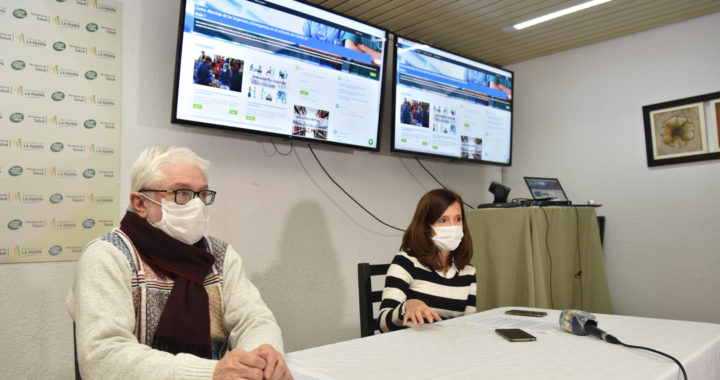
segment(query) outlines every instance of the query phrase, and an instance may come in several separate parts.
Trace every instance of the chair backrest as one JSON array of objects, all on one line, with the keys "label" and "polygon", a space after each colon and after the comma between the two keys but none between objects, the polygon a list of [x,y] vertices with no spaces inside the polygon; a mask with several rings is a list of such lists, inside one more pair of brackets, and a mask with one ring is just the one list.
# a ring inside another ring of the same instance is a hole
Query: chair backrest
[{"label": "chair backrest", "polygon": [[372,290],[372,276],[386,275],[390,264],[382,264],[372,265],[368,263],[358,263],[358,278],[359,306],[361,330],[361,337],[374,335],[377,326],[374,314],[373,304],[381,301],[382,290]]},{"label": "chair backrest", "polygon": [[76,325],[74,321],[73,322],[73,333],[74,349],[75,369],[75,379],[77,380],[81,380],[81,378],[77,356],[77,346],[76,329]]}]

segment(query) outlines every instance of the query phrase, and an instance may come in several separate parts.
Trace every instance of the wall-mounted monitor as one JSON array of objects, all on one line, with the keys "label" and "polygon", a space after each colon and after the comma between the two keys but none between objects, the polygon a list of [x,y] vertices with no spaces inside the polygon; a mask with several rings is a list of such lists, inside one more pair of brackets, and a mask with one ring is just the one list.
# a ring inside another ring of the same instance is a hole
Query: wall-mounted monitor
[{"label": "wall-mounted monitor", "polygon": [[182,2],[172,116],[172,123],[217,128],[348,146],[361,149],[378,150],[379,127],[382,99],[383,66],[386,55],[387,31],[305,3],[289,0],[187,0]]},{"label": "wall-mounted monitor", "polygon": [[417,42],[396,35],[393,98],[393,109],[392,150],[395,151],[447,157],[475,162],[510,166],[512,152],[513,72],[464,57]]}]

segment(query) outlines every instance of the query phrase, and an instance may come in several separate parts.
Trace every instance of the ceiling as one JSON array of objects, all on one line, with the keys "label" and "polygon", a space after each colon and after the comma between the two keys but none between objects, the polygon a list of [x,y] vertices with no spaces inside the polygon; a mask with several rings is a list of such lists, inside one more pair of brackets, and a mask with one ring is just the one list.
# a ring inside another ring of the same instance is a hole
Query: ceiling
[{"label": "ceiling", "polygon": [[395,34],[432,45],[471,58],[495,65],[502,66],[646,30],[686,20],[720,11],[720,0],[615,0],[518,31],[504,32],[503,28],[583,2],[587,0],[305,0],[311,3],[383,28]]}]

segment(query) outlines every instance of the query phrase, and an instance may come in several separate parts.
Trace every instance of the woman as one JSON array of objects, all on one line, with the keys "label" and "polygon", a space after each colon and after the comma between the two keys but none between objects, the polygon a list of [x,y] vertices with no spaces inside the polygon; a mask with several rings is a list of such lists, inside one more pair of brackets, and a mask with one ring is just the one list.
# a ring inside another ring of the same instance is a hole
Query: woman
[{"label": "woman", "polygon": [[472,245],[468,229],[464,222],[464,214],[461,197],[454,192],[444,189],[436,189],[427,193],[420,199],[413,218],[403,237],[401,251],[393,260],[386,277],[378,319],[379,330],[385,332],[406,328],[409,320],[416,325],[476,312],[476,285],[475,268],[469,264],[472,254]]}]

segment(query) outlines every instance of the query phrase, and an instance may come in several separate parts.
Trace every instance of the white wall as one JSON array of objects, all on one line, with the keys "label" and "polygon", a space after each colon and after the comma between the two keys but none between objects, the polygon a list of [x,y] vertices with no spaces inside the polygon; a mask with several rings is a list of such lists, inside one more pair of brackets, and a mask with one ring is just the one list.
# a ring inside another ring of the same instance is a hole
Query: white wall
[{"label": "white wall", "polygon": [[[170,124],[172,90],[179,4],[173,0],[152,1],[126,0],[123,4],[123,76],[121,178],[125,179],[136,156],[149,144],[166,143],[189,147],[211,161],[210,184],[219,194],[211,215],[211,233],[229,241],[242,255],[250,278],[258,287],[281,325],[288,351],[359,337],[356,267],[357,262],[388,262],[397,251],[402,234],[375,221],[344,195],[323,173],[305,144],[298,144],[289,156],[276,154],[268,138],[249,137],[222,131],[184,127]],[[0,332],[3,352],[0,358],[1,378],[73,378],[73,362],[71,321],[65,310],[64,302],[74,274],[75,262],[62,263],[16,264],[0,266],[0,319],[5,323]],[[385,112],[380,153],[316,146],[315,151],[330,173],[367,208],[387,223],[404,229],[411,218],[417,199],[428,190],[439,187],[412,157],[389,154],[389,112]],[[490,181],[501,179],[499,167],[423,159],[422,163],[443,182],[463,195],[468,203],[475,205],[492,201],[487,189]],[[124,180],[120,189],[121,200],[129,197],[129,184]],[[286,152],[290,145],[276,139],[279,150]]]},{"label": "white wall", "polygon": [[512,197],[530,197],[522,178],[527,175],[559,177],[570,198],[581,203],[591,199],[603,204],[597,214],[607,216],[605,252],[611,300],[616,314],[622,314],[720,323],[720,253],[720,232],[718,192],[720,185],[720,160],[647,168],[641,106],[720,91],[720,52],[716,39],[720,32],[720,13],[630,36],[516,64],[508,67],[516,73],[515,104],[516,111],[513,166],[505,172],[505,182],[513,188]]}]

